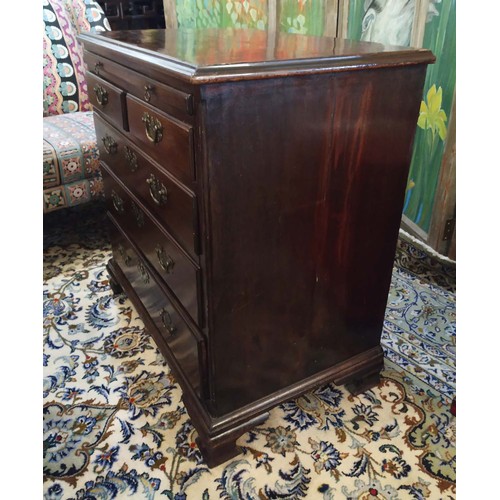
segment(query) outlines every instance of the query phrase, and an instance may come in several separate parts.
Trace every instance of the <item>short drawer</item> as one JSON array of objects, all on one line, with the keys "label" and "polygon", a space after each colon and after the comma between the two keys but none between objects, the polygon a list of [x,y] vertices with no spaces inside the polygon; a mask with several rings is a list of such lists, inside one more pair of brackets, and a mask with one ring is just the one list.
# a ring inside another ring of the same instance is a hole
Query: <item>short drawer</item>
[{"label": "short drawer", "polygon": [[125,92],[119,88],[97,77],[88,71],[86,74],[88,88],[89,98],[94,108],[105,114],[112,123],[119,128],[128,129],[128,124],[126,108]]},{"label": "short drawer", "polygon": [[141,207],[130,195],[109,173],[106,164],[102,166],[103,175],[107,197],[107,206],[109,211],[113,216],[127,232],[148,260],[173,293],[185,310],[198,325],[202,327],[201,308],[201,279],[199,267],[189,259],[173,240]]},{"label": "short drawer", "polygon": [[96,113],[94,118],[98,143],[101,147],[101,158],[112,171],[125,185],[168,230],[188,253],[195,256],[200,253],[198,234],[198,213],[196,196],[176,181],[152,161],[148,160],[139,150],[136,145],[127,139],[119,132],[108,124]]},{"label": "short drawer", "polygon": [[195,179],[193,137],[192,127],[175,119],[127,94],[126,98],[130,133],[144,152],[160,163],[162,167],[178,178],[182,182],[188,185]]},{"label": "short drawer", "polygon": [[[192,332],[155,279],[154,272],[134,248],[119,225],[111,216],[111,222],[110,227],[113,256],[128,280],[159,331],[162,339],[168,348],[170,354],[174,357],[186,378],[198,395],[202,395],[202,382],[200,360],[203,356],[203,339],[200,334]],[[163,351],[163,346],[159,345],[160,350]]]},{"label": "short drawer", "polygon": [[185,92],[166,84],[158,82],[146,76],[131,70],[121,65],[92,53],[85,51],[85,59],[88,65],[89,70],[118,85],[126,88],[129,93],[161,110],[182,120],[191,121],[191,117],[194,113],[193,96],[190,92]]}]

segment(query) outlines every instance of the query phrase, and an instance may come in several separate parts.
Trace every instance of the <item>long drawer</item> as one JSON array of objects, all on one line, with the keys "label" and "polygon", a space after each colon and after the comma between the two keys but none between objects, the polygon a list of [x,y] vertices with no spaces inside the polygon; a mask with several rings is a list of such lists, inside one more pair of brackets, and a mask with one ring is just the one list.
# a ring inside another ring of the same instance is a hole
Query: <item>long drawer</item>
[{"label": "long drawer", "polygon": [[200,252],[198,234],[198,216],[196,195],[177,182],[160,167],[145,157],[133,142],[125,138],[123,134],[110,125],[96,112],[94,116],[97,140],[102,145],[100,157],[131,191],[175,237],[179,242],[190,254],[195,256]]},{"label": "long drawer", "polygon": [[174,241],[134,198],[118,180],[113,175],[106,164],[101,163],[108,210],[126,231],[145,256],[179,301],[181,305],[198,325],[202,328],[201,287],[201,276],[199,267],[184,253]]},{"label": "long drawer", "polygon": [[110,234],[113,251],[113,256],[125,275],[159,331],[162,338],[168,347],[170,353],[176,360],[187,380],[199,396],[202,397],[202,382],[200,361],[203,357],[204,350],[203,339],[200,334],[193,333],[171,302],[158,283],[150,266],[139,254],[134,248],[117,222],[111,215]]}]

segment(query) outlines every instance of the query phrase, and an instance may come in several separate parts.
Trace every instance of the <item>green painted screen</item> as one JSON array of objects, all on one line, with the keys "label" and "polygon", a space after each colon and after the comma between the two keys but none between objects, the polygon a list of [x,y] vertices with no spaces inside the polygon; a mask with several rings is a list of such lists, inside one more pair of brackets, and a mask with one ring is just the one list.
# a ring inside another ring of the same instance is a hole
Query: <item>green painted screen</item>
[{"label": "green painted screen", "polygon": [[266,29],[267,25],[267,13],[268,9],[267,0],[194,0],[176,0],[176,7],[177,19],[179,27],[192,28],[208,28],[212,27],[233,28],[249,28]]},{"label": "green painted screen", "polygon": [[279,22],[280,30],[286,32],[321,36],[324,30],[325,0],[306,1],[308,0],[282,0],[279,4]]},{"label": "green painted screen", "polygon": [[[212,27],[233,28],[254,28],[263,30],[267,28],[268,22],[268,0],[176,0],[176,11],[179,26],[187,28],[208,28]],[[316,35],[322,35],[324,27],[325,0],[283,0],[278,3],[278,23],[280,31]]]},{"label": "green painted screen", "polygon": [[435,64],[428,67],[423,100],[421,106],[405,201],[404,214],[428,233],[447,133],[447,127],[454,95],[456,75],[456,11],[455,0],[444,0],[441,4],[436,5],[440,15],[433,18],[426,28],[423,46],[433,51],[437,59]]},{"label": "green painted screen", "polygon": [[[452,105],[456,76],[456,9],[455,0],[443,0],[439,3],[435,0],[430,0],[423,45],[436,55],[436,63],[428,66],[423,98],[421,105],[405,199],[403,213],[423,230],[428,233],[431,219],[447,133],[447,126]],[[348,38],[360,40],[367,31],[367,24],[380,20],[379,31],[370,39],[387,43],[387,39],[382,39],[378,37],[388,37],[391,33],[403,40],[409,39],[411,32],[411,24],[409,15],[403,15],[405,8],[410,15],[415,4],[406,0],[387,2],[380,0],[376,2],[365,2],[365,0],[351,0],[349,9]],[[405,23],[398,32],[395,25],[402,22],[405,18]]]}]

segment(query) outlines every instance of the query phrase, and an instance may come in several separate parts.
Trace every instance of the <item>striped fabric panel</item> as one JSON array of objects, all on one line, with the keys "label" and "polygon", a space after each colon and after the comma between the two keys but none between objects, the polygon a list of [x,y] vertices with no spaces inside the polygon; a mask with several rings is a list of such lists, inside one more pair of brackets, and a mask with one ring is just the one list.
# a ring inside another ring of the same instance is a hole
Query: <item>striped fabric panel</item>
[{"label": "striped fabric panel", "polygon": [[85,75],[85,67],[83,57],[83,48],[76,36],[81,32],[95,32],[110,31],[110,26],[100,6],[93,0],[43,0],[43,17],[44,27],[43,40],[44,116],[51,116],[57,114],[91,110]]}]

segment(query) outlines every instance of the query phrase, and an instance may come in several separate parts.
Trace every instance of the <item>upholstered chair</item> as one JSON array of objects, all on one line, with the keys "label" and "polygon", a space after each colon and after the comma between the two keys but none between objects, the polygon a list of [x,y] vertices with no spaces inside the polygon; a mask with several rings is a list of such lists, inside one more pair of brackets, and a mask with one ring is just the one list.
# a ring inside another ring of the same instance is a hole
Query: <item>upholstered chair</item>
[{"label": "upholstered chair", "polygon": [[43,201],[44,213],[84,203],[102,196],[103,189],[91,106],[88,95],[82,45],[77,39],[77,35],[82,32],[97,32],[110,30],[110,25],[98,3],[93,0],[43,0],[43,129],[44,139],[43,162]]}]

